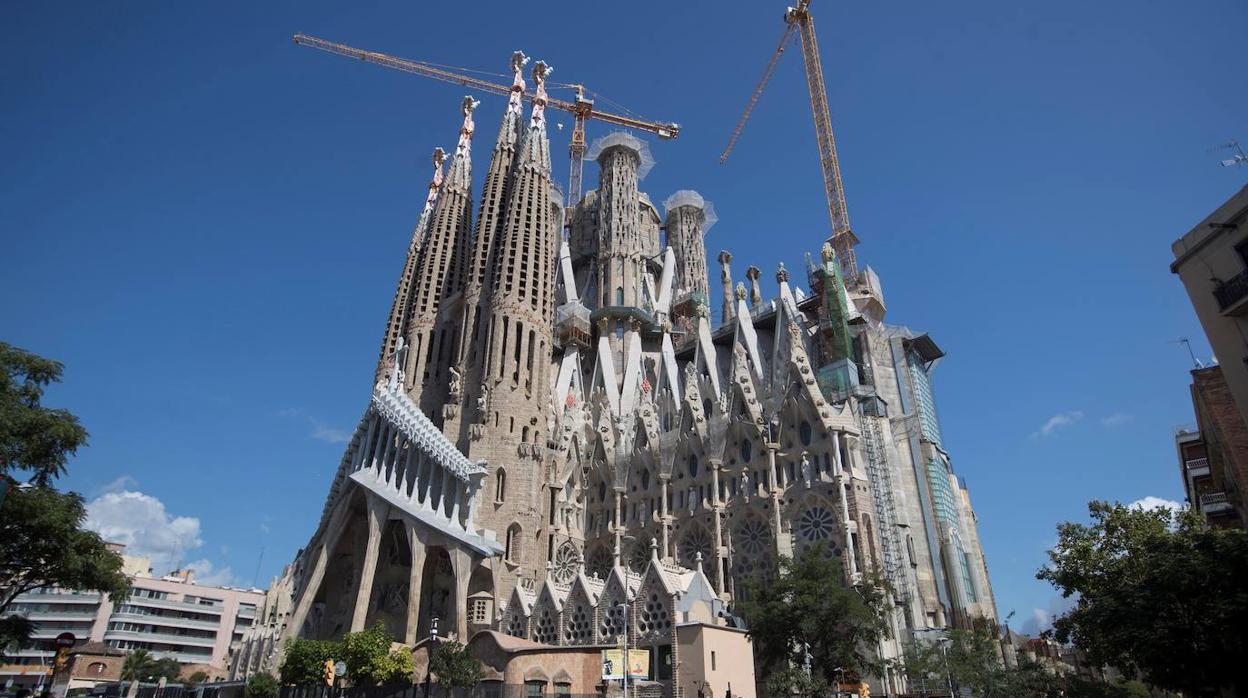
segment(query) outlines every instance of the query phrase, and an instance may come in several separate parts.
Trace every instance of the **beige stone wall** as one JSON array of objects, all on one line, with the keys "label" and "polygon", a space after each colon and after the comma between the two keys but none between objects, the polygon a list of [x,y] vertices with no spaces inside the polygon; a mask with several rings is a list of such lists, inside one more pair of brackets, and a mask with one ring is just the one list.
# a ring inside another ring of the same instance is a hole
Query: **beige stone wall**
[{"label": "beige stone wall", "polygon": [[730,688],[733,697],[754,698],[756,690],[752,646],[744,630],[700,624],[685,624],[677,627],[676,632],[681,658],[677,672],[677,684],[686,697],[697,696],[700,686],[709,685],[709,695],[722,698]]}]

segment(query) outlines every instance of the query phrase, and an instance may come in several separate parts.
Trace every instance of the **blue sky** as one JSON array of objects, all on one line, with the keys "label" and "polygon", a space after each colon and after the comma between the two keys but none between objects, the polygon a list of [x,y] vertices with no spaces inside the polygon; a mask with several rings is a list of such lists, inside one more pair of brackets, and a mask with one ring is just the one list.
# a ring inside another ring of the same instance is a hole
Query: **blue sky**
[{"label": "blue sky", "polygon": [[[651,144],[658,164],[642,186],[658,201],[680,188],[695,188],[715,203],[721,217],[706,246],[733,251],[738,266],[800,269],[804,251],[817,251],[828,225],[798,50],[787,52],[728,166],[716,159],[782,29],[783,3],[474,3],[467,13],[452,3],[213,3],[9,4],[0,23],[0,204],[5,273],[0,276],[0,338],[66,363],[65,381],[47,399],[78,414],[93,436],[64,483],[94,499],[96,519],[168,564],[193,562],[212,578],[248,583],[275,574],[312,532],[345,439],[364,407],[392,290],[428,182],[430,150],[454,145],[462,89],[294,46],[289,37],[298,30],[383,52],[500,73],[516,47],[555,66],[554,81],[579,81],[639,113],[685,126],[679,140]],[[1248,172],[1220,168],[1210,147],[1247,134],[1242,45],[1248,9],[1242,2],[834,3],[813,3],[859,257],[883,277],[890,321],[930,332],[949,355],[937,369],[938,406],[955,467],[970,482],[1001,615],[1016,611],[1015,627],[1054,604],[1052,589],[1032,579],[1059,521],[1083,517],[1088,499],[1182,498],[1171,428],[1191,420],[1186,352],[1171,341],[1190,335],[1199,355],[1210,354],[1186,297],[1168,268],[1169,244],[1242,185]],[[486,95],[478,112],[478,183],[504,102]],[[556,172],[564,173],[567,130],[555,133]]]}]

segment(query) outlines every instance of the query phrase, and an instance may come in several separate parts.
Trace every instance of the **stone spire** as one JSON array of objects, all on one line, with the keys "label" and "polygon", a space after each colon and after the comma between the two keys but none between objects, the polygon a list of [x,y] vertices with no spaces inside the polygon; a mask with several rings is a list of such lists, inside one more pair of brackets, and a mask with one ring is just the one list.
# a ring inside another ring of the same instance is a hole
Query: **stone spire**
[{"label": "stone spire", "polygon": [[395,293],[380,352],[379,360],[375,375],[375,382],[381,382],[391,371],[393,364],[393,356],[400,338],[404,336],[409,310],[408,303],[420,252],[428,227],[428,222],[442,184],[445,153],[439,146],[433,153],[434,174],[429,184],[425,205],[414,230],[405,262]]},{"label": "stone spire", "polygon": [[676,266],[673,284],[678,300],[682,294],[700,294],[701,301],[705,303],[709,294],[706,251],[703,237],[717,220],[713,205],[694,190],[680,190],[665,200],[667,241],[675,256]]},{"label": "stone spire", "polygon": [[445,373],[454,350],[455,333],[450,331],[457,324],[439,313],[441,302],[461,289],[471,231],[471,139],[475,128],[471,113],[479,103],[467,95],[462,102],[463,120],[455,153],[430,217],[429,231],[419,258],[407,328],[409,352],[405,372],[409,393],[438,424],[442,416],[425,407],[444,399]]},{"label": "stone spire", "polygon": [[728,324],[735,316],[735,309],[736,305],[734,299],[733,285],[730,266],[732,256],[727,250],[721,250],[718,256],[718,260],[721,266],[721,280],[723,288],[722,301],[721,323]]},{"label": "stone spire", "polygon": [[[470,257],[467,263],[456,343],[458,350],[450,361],[457,374],[462,377],[463,394],[467,396],[469,405],[479,396],[475,386],[480,383],[480,363],[478,352],[485,324],[489,321],[490,314],[488,306],[490,273],[496,248],[495,242],[502,224],[510,186],[510,174],[523,128],[523,98],[526,86],[522,70],[529,60],[522,51],[514,51],[510,63],[513,73],[513,83],[485,177]],[[462,400],[458,385],[452,385],[450,403],[457,406],[447,411],[445,427],[448,438],[462,444],[464,411],[457,407]]]},{"label": "stone spire", "polygon": [[[536,89],[531,116],[517,151],[492,264],[488,299],[482,304],[480,369],[474,372],[479,385],[469,386],[476,396],[465,417],[476,422],[468,429],[467,452],[472,459],[506,466],[507,499],[483,514],[482,526],[501,532],[525,517],[524,512],[544,508],[544,457],[549,433],[550,382],[555,268],[559,241],[558,228],[551,224],[552,211],[549,148],[544,112],[546,97],[545,82],[551,68],[539,60],[532,71]],[[525,544],[517,561],[530,574],[540,576],[545,557],[544,547]],[[530,541],[535,531],[525,527],[524,536]],[[498,494],[487,491],[487,499]]]}]

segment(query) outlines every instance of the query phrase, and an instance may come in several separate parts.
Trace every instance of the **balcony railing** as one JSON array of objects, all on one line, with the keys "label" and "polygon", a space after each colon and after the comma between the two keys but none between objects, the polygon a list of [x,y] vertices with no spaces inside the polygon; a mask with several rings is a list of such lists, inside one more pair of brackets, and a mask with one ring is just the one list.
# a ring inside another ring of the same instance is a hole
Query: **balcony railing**
[{"label": "balcony railing", "polygon": [[1221,504],[1227,504],[1231,503],[1231,499],[1227,499],[1227,492],[1207,492],[1201,495],[1201,508],[1215,507]]},{"label": "balcony railing", "polygon": [[1189,470],[1209,467],[1208,460],[1207,458],[1198,458],[1194,459],[1186,460],[1186,466]]},{"label": "balcony railing", "polygon": [[1218,302],[1220,311],[1224,311],[1241,300],[1248,296],[1248,268],[1230,279],[1216,286],[1213,291],[1215,297]]}]

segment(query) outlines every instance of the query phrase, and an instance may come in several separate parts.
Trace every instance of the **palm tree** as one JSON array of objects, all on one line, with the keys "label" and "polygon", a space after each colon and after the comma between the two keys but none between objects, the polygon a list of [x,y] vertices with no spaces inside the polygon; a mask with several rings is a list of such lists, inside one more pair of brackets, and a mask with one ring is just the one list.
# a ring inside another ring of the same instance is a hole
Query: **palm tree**
[{"label": "palm tree", "polygon": [[150,678],[155,672],[157,662],[146,649],[138,649],[131,652],[125,659],[122,670],[121,679],[128,681],[140,681]]}]

